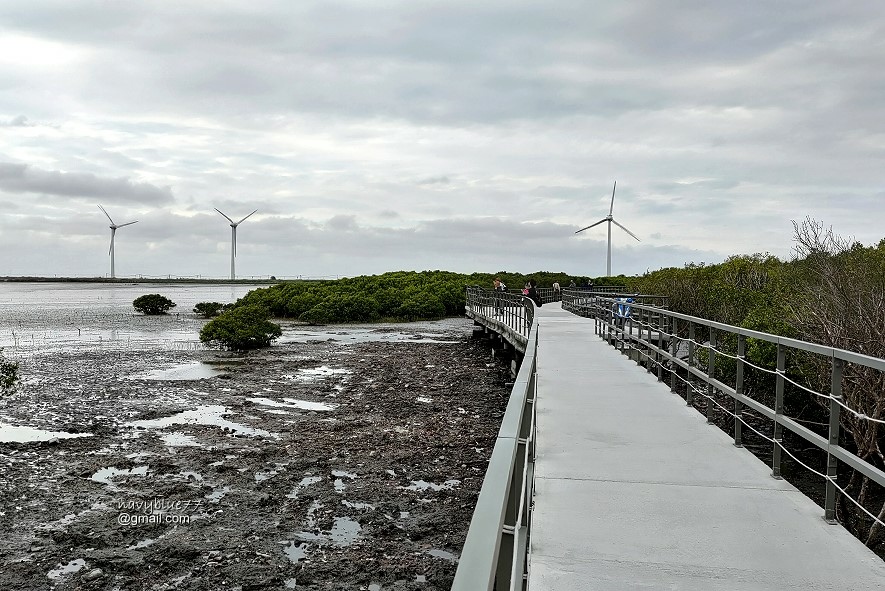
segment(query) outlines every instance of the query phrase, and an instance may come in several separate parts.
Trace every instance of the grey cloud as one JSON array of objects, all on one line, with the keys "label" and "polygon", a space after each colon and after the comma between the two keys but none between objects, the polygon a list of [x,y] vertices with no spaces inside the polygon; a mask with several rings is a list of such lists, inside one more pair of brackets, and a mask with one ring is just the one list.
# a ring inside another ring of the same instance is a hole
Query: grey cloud
[{"label": "grey cloud", "polygon": [[418,182],[419,185],[428,185],[445,184],[449,184],[450,180],[448,176],[441,176],[437,177],[432,177],[424,179]]},{"label": "grey cloud", "polygon": [[30,122],[26,116],[22,115],[18,115],[5,122],[0,122],[0,127],[31,127],[36,124]]},{"label": "grey cloud", "polygon": [[174,199],[170,187],[159,187],[146,183],[133,182],[125,178],[107,179],[84,173],[73,173],[41,170],[27,165],[6,162],[0,164],[0,190],[12,193],[28,193],[80,198],[100,198],[118,202],[153,204],[157,205],[171,203]]}]

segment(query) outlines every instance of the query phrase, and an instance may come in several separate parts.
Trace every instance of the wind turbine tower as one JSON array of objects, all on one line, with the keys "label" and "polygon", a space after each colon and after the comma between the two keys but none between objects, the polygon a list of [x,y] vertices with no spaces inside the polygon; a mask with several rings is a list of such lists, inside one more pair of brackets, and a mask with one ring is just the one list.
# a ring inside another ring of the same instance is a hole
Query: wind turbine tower
[{"label": "wind turbine tower", "polygon": [[232,230],[231,263],[230,279],[235,281],[235,268],[236,246],[236,238],[237,226],[240,224],[253,214],[257,212],[257,209],[235,223],[230,217],[229,217],[218,209],[214,208],[215,210],[229,221]]},{"label": "wind turbine tower", "polygon": [[611,276],[611,226],[613,222],[616,225],[638,241],[640,241],[640,239],[623,225],[614,220],[613,215],[613,208],[616,186],[616,180],[613,189],[609,214],[605,217],[597,222],[575,232],[575,234],[579,233],[603,223],[604,222],[608,222],[607,253],[607,259],[606,276]]},{"label": "wind turbine tower", "polygon": [[107,217],[111,223],[110,227],[111,233],[109,253],[110,257],[110,277],[115,279],[115,234],[117,229],[120,228],[137,223],[138,220],[119,225],[116,225],[104,208],[99,204],[98,206]]}]

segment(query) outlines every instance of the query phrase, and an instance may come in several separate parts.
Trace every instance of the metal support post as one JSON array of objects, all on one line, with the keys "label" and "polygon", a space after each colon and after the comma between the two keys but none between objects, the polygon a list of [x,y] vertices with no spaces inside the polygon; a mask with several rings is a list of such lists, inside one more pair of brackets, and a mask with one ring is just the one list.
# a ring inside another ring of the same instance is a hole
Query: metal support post
[{"label": "metal support post", "polygon": [[[663,315],[658,313],[658,348],[661,352],[663,349]],[[664,359],[663,354],[659,352],[656,354],[657,366],[657,375],[658,381],[663,381],[663,365]]]},{"label": "metal support post", "polygon": [[[678,322],[676,318],[672,318],[672,324],[670,328],[670,333],[675,336],[671,336],[672,350],[672,355],[674,358],[678,358],[679,343],[678,334]],[[676,391],[676,383],[678,366],[675,361],[671,361],[670,385],[672,393]]]},{"label": "metal support post", "polygon": [[710,327],[709,334],[710,349],[708,351],[707,377],[708,375],[707,390],[707,395],[706,416],[708,424],[713,423],[714,405],[714,388],[711,382],[714,378],[715,374],[716,360],[716,354],[715,350],[716,344],[716,332],[714,328]]},{"label": "metal support post", "polygon": [[[746,337],[742,335],[737,335],[737,356],[738,358],[736,366],[736,393],[739,397],[744,394],[744,360],[746,353]],[[738,447],[743,447],[742,440],[742,427],[743,425],[741,420],[743,409],[742,403],[735,399],[734,404],[734,445]]]},{"label": "metal support post", "polygon": [[[839,442],[841,406],[838,401],[842,400],[842,376],[844,364],[841,359],[833,358],[831,372],[831,398],[829,410],[829,430],[828,443],[830,447],[838,446]],[[827,461],[827,476],[825,498],[825,520],[832,524],[836,524],[836,505],[837,491],[835,483],[837,473],[838,461],[828,448]]]},{"label": "metal support post", "polygon": [[781,460],[782,452],[781,445],[783,437],[783,427],[778,420],[783,413],[784,409],[784,387],[785,383],[784,376],[786,350],[779,342],[777,348],[777,367],[775,413],[775,420],[773,430],[773,439],[772,476],[777,479],[781,479]]},{"label": "metal support post", "polygon": [[[695,340],[695,326],[694,322],[689,321],[689,333],[688,356],[688,364],[690,368],[695,366],[695,347],[696,349]],[[692,386],[688,383],[686,387],[686,404],[691,406],[693,398]],[[691,381],[691,373],[689,370],[687,377],[689,382]]]}]

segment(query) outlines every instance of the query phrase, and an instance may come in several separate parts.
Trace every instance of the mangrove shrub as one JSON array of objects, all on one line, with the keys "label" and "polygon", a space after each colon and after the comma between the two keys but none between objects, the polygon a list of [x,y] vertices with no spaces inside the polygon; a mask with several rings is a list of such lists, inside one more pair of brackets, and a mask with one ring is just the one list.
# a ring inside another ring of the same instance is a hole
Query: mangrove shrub
[{"label": "mangrove shrub", "polygon": [[200,333],[200,342],[211,345],[218,345],[224,348],[234,350],[250,350],[270,346],[271,342],[282,335],[281,327],[269,320],[270,315],[267,309],[258,305],[244,305],[227,310],[212,320],[203,327]]},{"label": "mangrove shrub", "polygon": [[2,349],[0,349],[0,394],[8,393],[15,389],[15,385],[19,378],[18,373],[18,363],[7,360],[2,354]]},{"label": "mangrove shrub", "polygon": [[172,308],[177,305],[166,297],[159,294],[148,294],[138,297],[133,301],[133,305],[136,310],[146,315],[157,315],[166,314]]}]

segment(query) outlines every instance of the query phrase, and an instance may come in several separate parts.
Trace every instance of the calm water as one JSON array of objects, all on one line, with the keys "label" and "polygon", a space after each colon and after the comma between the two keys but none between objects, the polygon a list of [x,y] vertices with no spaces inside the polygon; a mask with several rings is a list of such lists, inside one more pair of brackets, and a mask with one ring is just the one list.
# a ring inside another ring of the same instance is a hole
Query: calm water
[{"label": "calm water", "polygon": [[[256,287],[241,285],[97,284],[58,283],[0,283],[0,346],[8,357],[81,348],[136,349],[173,348],[198,348],[198,332],[206,321],[192,312],[195,304],[206,301],[233,302]],[[145,316],[135,312],[131,302],[139,296],[157,292],[178,304],[165,316]]]}]

